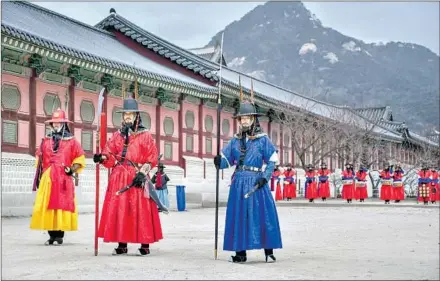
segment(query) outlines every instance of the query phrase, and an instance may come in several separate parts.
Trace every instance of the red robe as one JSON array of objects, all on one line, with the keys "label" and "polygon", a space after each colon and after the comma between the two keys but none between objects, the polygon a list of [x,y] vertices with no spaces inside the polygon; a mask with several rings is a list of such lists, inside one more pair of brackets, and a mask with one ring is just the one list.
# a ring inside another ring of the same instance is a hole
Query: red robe
[{"label": "red robe", "polygon": [[[315,179],[316,173],[313,169],[312,171],[307,171],[305,177],[306,175],[306,198],[310,200],[310,199],[314,199],[318,198],[318,195],[316,181]],[[307,183],[307,178],[309,178],[313,181],[311,183]]]},{"label": "red robe", "polygon": [[53,152],[53,140],[49,137],[45,137],[41,147],[37,149],[36,155],[41,159],[41,152],[43,152],[42,175],[50,166],[50,176],[51,182],[50,197],[48,205],[48,210],[60,210],[72,212],[75,212],[74,195],[74,184],[71,176],[66,175],[64,171],[65,167],[63,166],[71,167],[73,160],[85,154],[79,142],[74,137],[64,138],[59,141],[59,146],[57,154]]},{"label": "red robe", "polygon": [[279,177],[281,176],[281,172],[277,170],[273,173],[274,177],[274,182],[276,186],[275,197],[275,201],[283,200],[282,195],[281,187],[280,183],[280,179]]},{"label": "red robe", "polygon": [[418,201],[423,202],[426,200],[423,198],[427,198],[427,201],[429,201],[431,192],[430,193],[431,181],[431,171],[429,170],[421,170],[418,172],[419,180],[429,181],[429,183],[426,183],[424,188],[422,185],[422,183],[419,183],[418,186],[419,190],[418,191]]},{"label": "red robe", "polygon": [[[343,170],[342,174],[343,178],[342,197],[342,199],[353,199],[355,196],[355,189],[354,176],[354,172],[350,170]],[[346,181],[345,185],[344,182],[344,181]]]},{"label": "red robe", "polygon": [[439,182],[439,174],[438,172],[434,170],[433,172],[431,169],[431,186],[430,201],[440,201],[440,197]]},{"label": "red robe", "polygon": [[[131,183],[136,174],[135,168],[126,161],[122,164],[116,164],[116,158],[120,160],[124,143],[124,138],[119,131],[113,133],[102,154],[107,156],[107,160],[103,162],[104,166],[112,169],[104,201],[98,234],[98,237],[104,238],[104,242],[115,242],[148,244],[156,242],[163,238],[160,220],[157,206],[151,198],[145,197],[143,189],[134,187],[119,195],[114,194],[119,190]],[[130,134],[126,158],[134,163],[141,164],[150,163],[152,167],[156,166],[158,161],[158,153],[153,139],[150,133],[146,131],[142,131],[135,134]]]},{"label": "red robe", "polygon": [[[296,198],[296,185],[294,177],[295,177],[295,171],[293,170],[287,170],[284,172],[285,180],[284,178],[285,184],[284,182],[283,197],[286,198],[290,199],[292,198]],[[287,181],[290,184],[286,184]]]},{"label": "red robe", "polygon": [[330,196],[330,187],[328,177],[329,173],[330,175],[330,170],[328,169],[320,169],[317,171],[318,177],[319,175],[318,192],[318,197],[323,198],[329,198]]},{"label": "red robe", "polygon": [[393,176],[393,182],[392,199],[395,200],[404,200],[405,196],[403,183],[402,180],[404,174],[402,170],[398,170],[400,171],[394,171]]},{"label": "red robe", "polygon": [[392,188],[392,175],[389,170],[384,170],[380,172],[380,177],[382,181],[382,183],[380,193],[380,199],[383,200],[391,200],[393,196],[392,193],[393,192]]},{"label": "red robe", "polygon": [[356,181],[357,179],[355,190],[355,198],[356,200],[369,198],[368,197],[367,184],[367,175],[368,175],[367,171],[363,170],[360,170],[356,172]]}]

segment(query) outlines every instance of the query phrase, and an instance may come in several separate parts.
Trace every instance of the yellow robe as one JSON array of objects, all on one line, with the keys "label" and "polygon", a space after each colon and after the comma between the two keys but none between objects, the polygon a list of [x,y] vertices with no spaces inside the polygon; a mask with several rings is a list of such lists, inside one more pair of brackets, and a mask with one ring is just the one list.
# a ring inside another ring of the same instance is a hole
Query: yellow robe
[{"label": "yellow robe", "polygon": [[[48,210],[48,207],[51,190],[51,183],[50,172],[51,168],[50,167],[42,174],[34,204],[32,217],[31,219],[30,228],[36,230],[43,230],[76,231],[78,228],[78,222],[77,201],[75,196],[74,200],[75,210],[73,213],[68,211],[60,210]],[[72,164],[78,164],[81,166],[75,173],[79,173],[85,168],[85,156],[82,155],[73,160]],[[38,158],[36,163],[38,164]]]}]

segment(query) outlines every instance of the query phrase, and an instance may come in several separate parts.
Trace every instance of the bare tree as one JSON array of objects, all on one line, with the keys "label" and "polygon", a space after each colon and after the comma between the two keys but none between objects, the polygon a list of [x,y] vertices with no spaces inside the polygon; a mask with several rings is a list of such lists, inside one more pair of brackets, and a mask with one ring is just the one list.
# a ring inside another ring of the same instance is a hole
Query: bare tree
[{"label": "bare tree", "polygon": [[293,151],[298,157],[300,163],[295,163],[296,167],[304,169],[310,164],[315,167],[331,158],[337,156],[341,159],[348,161],[358,158],[359,155],[352,153],[359,147],[359,143],[373,135],[375,125],[356,114],[347,107],[338,107],[329,105],[325,105],[309,99],[306,104],[303,103],[301,108],[297,107],[293,107],[277,112],[273,111],[272,116],[277,118],[283,126],[288,128],[291,132],[291,143]]}]

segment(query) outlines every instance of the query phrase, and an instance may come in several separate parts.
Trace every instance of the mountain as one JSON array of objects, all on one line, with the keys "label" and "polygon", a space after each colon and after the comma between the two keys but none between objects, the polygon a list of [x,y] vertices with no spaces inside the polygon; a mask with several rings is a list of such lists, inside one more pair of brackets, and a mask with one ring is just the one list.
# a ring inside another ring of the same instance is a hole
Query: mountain
[{"label": "mountain", "polygon": [[[439,111],[439,77],[440,57],[427,48],[416,44],[399,42],[390,42],[386,44],[367,44],[361,40],[344,35],[334,29],[323,26],[319,19],[300,2],[268,2],[250,11],[239,20],[231,23],[225,27],[224,55],[230,67],[255,77],[281,86],[287,89],[335,104],[344,104],[356,107],[379,106],[388,105],[392,107],[394,120],[405,121],[412,130],[421,131],[427,127],[439,127],[440,118]],[[220,40],[221,30],[211,40],[205,47],[214,45]]]}]

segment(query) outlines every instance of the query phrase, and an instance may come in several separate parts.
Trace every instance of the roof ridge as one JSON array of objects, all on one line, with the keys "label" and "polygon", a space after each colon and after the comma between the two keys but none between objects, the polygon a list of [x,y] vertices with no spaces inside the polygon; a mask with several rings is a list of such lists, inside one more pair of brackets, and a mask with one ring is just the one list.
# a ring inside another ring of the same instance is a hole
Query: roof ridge
[{"label": "roof ridge", "polygon": [[218,70],[218,65],[211,62],[211,61],[200,58],[199,56],[191,52],[172,43],[144,29],[133,22],[129,20],[118,14],[113,14],[108,16],[98,24],[100,24],[109,19],[114,18],[118,20],[122,21],[128,26],[133,29],[137,29],[137,32],[142,33],[151,37],[159,43],[162,44],[173,51],[183,52],[182,55],[186,55],[187,57],[192,58],[196,61],[203,65],[203,66],[212,68],[211,70]]},{"label": "roof ridge", "polygon": [[93,26],[80,21],[54,11],[49,9],[27,1],[6,1],[4,2],[9,2],[15,4],[24,5],[49,14],[55,16],[56,16],[74,23],[100,33],[107,35],[114,36],[113,34],[105,30],[97,28]]},{"label": "roof ridge", "polygon": [[386,109],[390,106],[373,106],[369,107],[357,107],[353,109],[358,110],[362,110],[377,109],[381,109],[388,110]]}]

